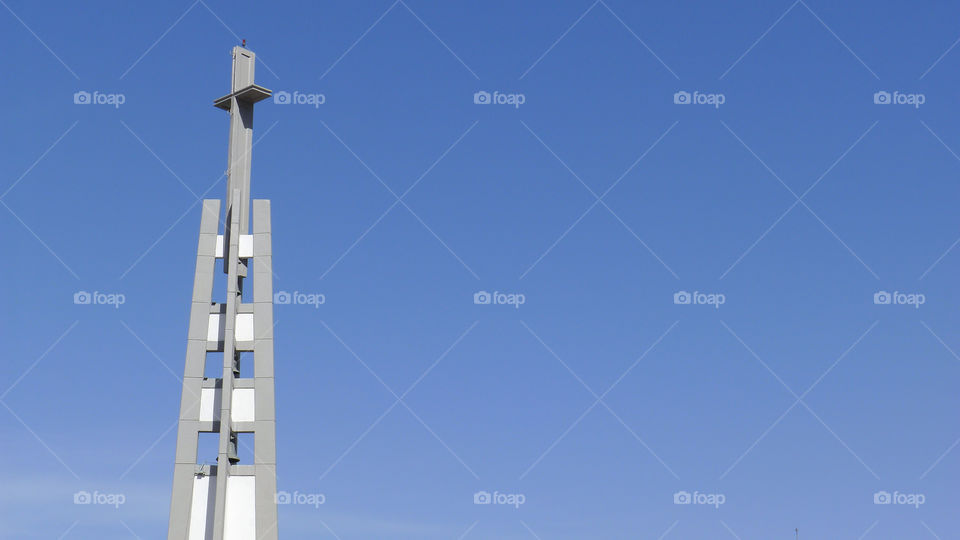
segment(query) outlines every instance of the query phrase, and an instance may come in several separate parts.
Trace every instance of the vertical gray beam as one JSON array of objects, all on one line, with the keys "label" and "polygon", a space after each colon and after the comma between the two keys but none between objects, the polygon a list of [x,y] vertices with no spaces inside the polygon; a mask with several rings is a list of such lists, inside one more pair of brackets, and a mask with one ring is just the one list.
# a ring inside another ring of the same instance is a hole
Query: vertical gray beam
[{"label": "vertical gray beam", "polygon": [[207,329],[216,256],[215,250],[219,219],[220,200],[203,200],[195,273],[179,420],[170,515],[167,540],[186,540],[188,535],[196,464],[199,426],[199,402],[206,355]]},{"label": "vertical gray beam", "polygon": [[[230,109],[230,128],[228,158],[227,211],[231,211],[232,193],[239,188],[240,198],[239,221],[241,234],[247,234],[249,218],[251,156],[253,135],[253,103],[233,97]],[[234,47],[233,55],[231,93],[237,92],[254,84],[255,56],[252,52],[240,47]]]},{"label": "vertical gray beam", "polygon": [[274,379],[273,330],[272,246],[270,204],[269,200],[253,200],[254,252],[253,263],[254,309],[254,341],[255,429],[254,449],[256,476],[256,537],[260,540],[278,540],[278,527],[276,471],[276,436]]},{"label": "vertical gray beam", "polygon": [[238,304],[240,300],[239,275],[240,259],[239,261],[240,216],[237,210],[241,204],[241,191],[235,188],[230,198],[231,202],[227,229],[224,242],[225,252],[224,263],[228,273],[227,285],[226,309],[224,314],[223,361],[220,425],[220,435],[218,455],[218,468],[214,517],[214,540],[222,540],[225,522],[227,480],[229,476],[231,460],[236,454],[236,448],[234,443],[231,414],[235,361],[235,329]]}]

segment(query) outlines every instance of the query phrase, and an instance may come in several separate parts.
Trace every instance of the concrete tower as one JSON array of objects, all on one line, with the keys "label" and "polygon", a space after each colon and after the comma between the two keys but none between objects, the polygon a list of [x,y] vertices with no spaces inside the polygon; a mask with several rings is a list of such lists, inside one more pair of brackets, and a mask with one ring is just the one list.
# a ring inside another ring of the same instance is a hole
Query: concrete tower
[{"label": "concrete tower", "polygon": [[[255,55],[243,47],[233,47],[231,93],[214,101],[214,105],[230,113],[227,191],[220,234],[221,200],[210,199],[203,202],[180,412],[168,540],[277,540],[275,413],[273,341],[273,309],[270,200],[252,200],[252,235],[250,230],[250,179],[254,104],[270,96],[272,91],[254,84]],[[198,442],[202,436],[218,439],[216,464],[198,462]],[[214,273],[219,260],[226,278],[226,288],[213,296]],[[240,361],[253,364],[251,377],[241,377]],[[242,463],[239,454],[252,448],[253,459]]]}]

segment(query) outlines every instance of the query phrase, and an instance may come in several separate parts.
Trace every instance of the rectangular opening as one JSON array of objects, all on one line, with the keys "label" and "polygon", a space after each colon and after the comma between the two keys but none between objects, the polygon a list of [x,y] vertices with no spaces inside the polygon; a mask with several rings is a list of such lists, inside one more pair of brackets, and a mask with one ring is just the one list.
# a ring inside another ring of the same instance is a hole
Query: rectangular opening
[{"label": "rectangular opening", "polygon": [[[239,277],[240,284],[238,286],[241,292],[241,301],[247,303],[252,302],[252,280],[254,259],[253,255],[253,235],[241,235],[239,248],[240,264],[247,267],[247,278]],[[223,235],[219,235],[218,240],[218,257],[215,264],[213,291],[212,299],[216,302],[225,303],[225,299],[228,274],[224,271],[228,261],[222,257],[223,243]]]},{"label": "rectangular opening", "polygon": [[246,303],[252,302],[252,288],[253,284],[252,275],[252,259],[247,259],[247,278],[242,278],[242,287],[241,302]]},{"label": "rectangular opening", "polygon": [[212,379],[218,379],[223,377],[223,352],[207,352],[204,367],[204,377]]},{"label": "rectangular opening", "polygon": [[254,378],[254,353],[251,351],[244,351],[239,353],[240,355],[240,373],[239,378]]},{"label": "rectangular opening", "polygon": [[200,432],[198,438],[197,463],[203,465],[216,465],[219,449],[219,432]]},{"label": "rectangular opening", "polygon": [[239,464],[250,465],[254,465],[255,438],[255,434],[251,432],[242,432],[237,434],[238,436],[238,443],[237,454],[239,458]]},{"label": "rectangular opening", "polygon": [[225,264],[222,259],[217,259],[215,264],[212,294],[212,302],[225,303],[226,299],[227,273],[224,273]]}]

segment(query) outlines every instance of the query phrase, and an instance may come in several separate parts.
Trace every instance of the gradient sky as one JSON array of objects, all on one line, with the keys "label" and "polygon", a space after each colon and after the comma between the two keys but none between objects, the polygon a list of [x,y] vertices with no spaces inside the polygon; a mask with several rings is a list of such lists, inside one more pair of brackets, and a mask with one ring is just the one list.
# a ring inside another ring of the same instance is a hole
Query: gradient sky
[{"label": "gradient sky", "polygon": [[[258,55],[257,82],[271,89],[325,97],[321,106],[261,102],[256,111],[252,196],[272,199],[275,290],[324,296],[324,304],[275,306],[279,489],[323,496],[324,504],[280,506],[280,537],[360,539],[794,538],[902,539],[949,538],[958,527],[960,328],[960,212],[959,6],[948,3],[785,1],[779,2],[425,2],[421,0],[342,2],[35,2],[4,0],[0,4],[0,65],[5,85],[0,144],[0,329],[0,539],[165,539],[201,198],[224,196],[228,117],[210,105],[229,88],[230,50],[242,37]],[[523,294],[522,306],[474,304],[477,291]],[[473,504],[478,491],[524,495],[523,506]],[[77,291],[124,295],[122,306],[74,304]],[[678,291],[723,295],[722,306],[674,304]],[[524,95],[522,106],[473,103],[477,91]],[[79,91],[123,95],[120,106],[73,103]],[[722,106],[673,103],[678,91],[723,96]],[[123,505],[75,505],[74,494],[122,494]],[[723,505],[674,504],[674,493],[722,495]],[[923,505],[874,504],[877,492],[922,496]],[[880,91],[923,97],[923,105],[874,103]],[[918,305],[874,304],[880,290],[924,301]]]}]

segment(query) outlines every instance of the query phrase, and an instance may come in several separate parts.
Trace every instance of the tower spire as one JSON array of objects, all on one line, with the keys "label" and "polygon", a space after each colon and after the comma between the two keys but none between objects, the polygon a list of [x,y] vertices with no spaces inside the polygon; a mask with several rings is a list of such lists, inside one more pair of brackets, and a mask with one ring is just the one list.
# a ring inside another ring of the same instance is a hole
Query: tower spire
[{"label": "tower spire", "polygon": [[271,96],[271,91],[254,83],[255,61],[255,53],[237,45],[232,52],[233,59],[231,78],[231,93],[216,100],[213,105],[230,112],[230,126],[227,175],[227,215],[231,212],[233,191],[240,189],[240,204],[239,221],[242,234],[248,234],[250,194],[250,177],[253,125],[253,107],[255,103]]}]

